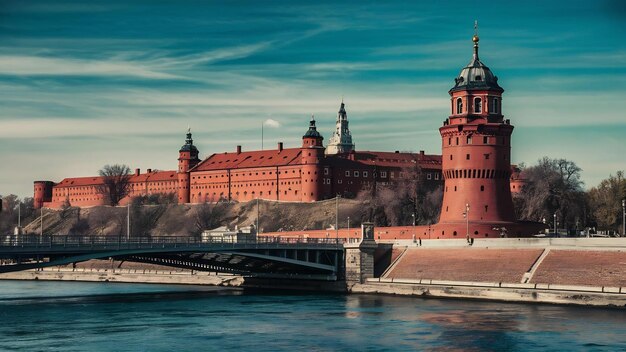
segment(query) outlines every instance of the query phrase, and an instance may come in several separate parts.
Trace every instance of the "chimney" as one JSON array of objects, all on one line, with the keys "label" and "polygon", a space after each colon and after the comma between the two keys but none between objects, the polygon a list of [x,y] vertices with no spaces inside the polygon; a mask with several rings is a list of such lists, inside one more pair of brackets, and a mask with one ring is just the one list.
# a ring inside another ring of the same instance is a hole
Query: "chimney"
[{"label": "chimney", "polygon": [[420,152],[419,152],[421,156],[424,156],[425,153],[424,150],[420,150]]},{"label": "chimney", "polygon": [[279,152],[283,150],[283,142],[278,142],[278,150]]},{"label": "chimney", "polygon": [[152,171],[153,170],[149,168],[145,171],[147,171],[147,173],[151,173]]},{"label": "chimney", "polygon": [[133,175],[138,176],[140,175],[140,169],[138,168],[135,169],[135,174]]},{"label": "chimney", "polygon": [[241,145],[237,145],[236,149],[236,153],[239,154],[243,151],[242,150]]}]

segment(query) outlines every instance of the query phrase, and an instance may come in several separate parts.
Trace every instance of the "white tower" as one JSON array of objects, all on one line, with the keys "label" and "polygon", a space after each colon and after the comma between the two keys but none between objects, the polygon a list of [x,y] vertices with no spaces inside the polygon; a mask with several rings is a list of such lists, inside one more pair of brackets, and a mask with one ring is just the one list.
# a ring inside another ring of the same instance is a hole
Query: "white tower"
[{"label": "white tower", "polygon": [[342,100],[336,123],[336,128],[332,135],[326,148],[326,155],[345,153],[351,152],[355,147],[352,142],[352,138],[348,126],[347,114],[345,109],[345,105],[342,98]]}]

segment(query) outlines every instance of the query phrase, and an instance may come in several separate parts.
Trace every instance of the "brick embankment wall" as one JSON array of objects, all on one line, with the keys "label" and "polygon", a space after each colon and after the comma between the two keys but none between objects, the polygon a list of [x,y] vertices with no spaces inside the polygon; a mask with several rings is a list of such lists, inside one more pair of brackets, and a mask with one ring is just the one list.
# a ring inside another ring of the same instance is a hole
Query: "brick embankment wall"
[{"label": "brick embankment wall", "polygon": [[496,282],[506,282],[519,283],[524,273],[530,269],[533,264],[543,251],[543,249],[490,249],[468,248],[466,249],[409,249],[388,275],[387,278],[448,280],[455,281]]},{"label": "brick embankment wall", "polygon": [[604,286],[621,287],[626,287],[626,252],[620,251],[556,250],[551,250],[550,252],[537,269],[531,281],[534,283],[545,283],[567,285]]}]

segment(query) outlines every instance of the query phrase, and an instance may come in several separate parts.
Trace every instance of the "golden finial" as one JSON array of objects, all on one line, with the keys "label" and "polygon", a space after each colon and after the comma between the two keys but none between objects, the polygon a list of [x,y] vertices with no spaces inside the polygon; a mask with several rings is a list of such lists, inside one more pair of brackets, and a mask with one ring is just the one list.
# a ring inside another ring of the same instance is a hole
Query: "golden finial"
[{"label": "golden finial", "polygon": [[479,42],[478,29],[478,24],[477,20],[475,20],[474,29],[474,35],[472,39],[472,40],[474,43],[478,43]]}]

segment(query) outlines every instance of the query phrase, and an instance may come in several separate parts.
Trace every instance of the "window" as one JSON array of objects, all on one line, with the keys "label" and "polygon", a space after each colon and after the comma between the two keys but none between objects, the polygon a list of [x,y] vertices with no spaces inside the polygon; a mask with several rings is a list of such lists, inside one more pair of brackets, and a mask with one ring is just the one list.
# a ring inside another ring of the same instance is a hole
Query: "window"
[{"label": "window", "polygon": [[448,140],[448,145],[451,145],[451,137],[449,137]]},{"label": "window", "polygon": [[427,180],[431,180],[432,178],[432,177],[431,173],[427,173]]},{"label": "window", "polygon": [[461,98],[458,98],[456,101],[456,113],[458,114],[462,114],[463,110],[463,103]]},{"label": "window", "polygon": [[472,144],[472,136],[470,135],[471,136],[467,136],[466,144]]},{"label": "window", "polygon": [[483,138],[483,144],[488,144],[489,140],[489,137],[485,136]]},{"label": "window", "polygon": [[499,102],[497,98],[493,98],[492,103],[492,113],[496,114],[500,112],[498,110],[499,108]]},{"label": "window", "polygon": [[354,171],[354,177],[359,177],[359,171]]},{"label": "window", "polygon": [[350,171],[345,171],[345,175],[346,177],[350,177]]},{"label": "window", "polygon": [[381,171],[380,174],[381,178],[386,178],[387,176],[387,172],[385,171]]},{"label": "window", "polygon": [[484,154],[485,160],[488,160],[490,156],[490,154],[486,153],[488,154]]},{"label": "window", "polygon": [[481,185],[480,187],[480,191],[484,191],[484,185]]},{"label": "window", "polygon": [[453,155],[450,155],[450,160],[453,160]]},{"label": "window", "polygon": [[456,145],[460,144],[459,143],[459,139],[460,138],[456,137]]},{"label": "window", "polygon": [[435,180],[439,180],[439,176],[440,178],[439,174],[440,173],[435,173]]},{"label": "window", "polygon": [[368,172],[367,171],[363,171],[363,177],[366,178],[368,177]]},{"label": "window", "polygon": [[340,178],[337,182],[338,184],[342,184],[342,180]]},{"label": "window", "polygon": [[481,98],[476,97],[475,99],[474,97],[474,112],[477,113],[481,113],[482,111],[482,102]]},{"label": "window", "polygon": [[330,169],[326,168],[324,170],[324,175],[328,175],[329,174],[329,170]]},{"label": "window", "polygon": [[466,154],[466,160],[470,160],[470,154]]}]

